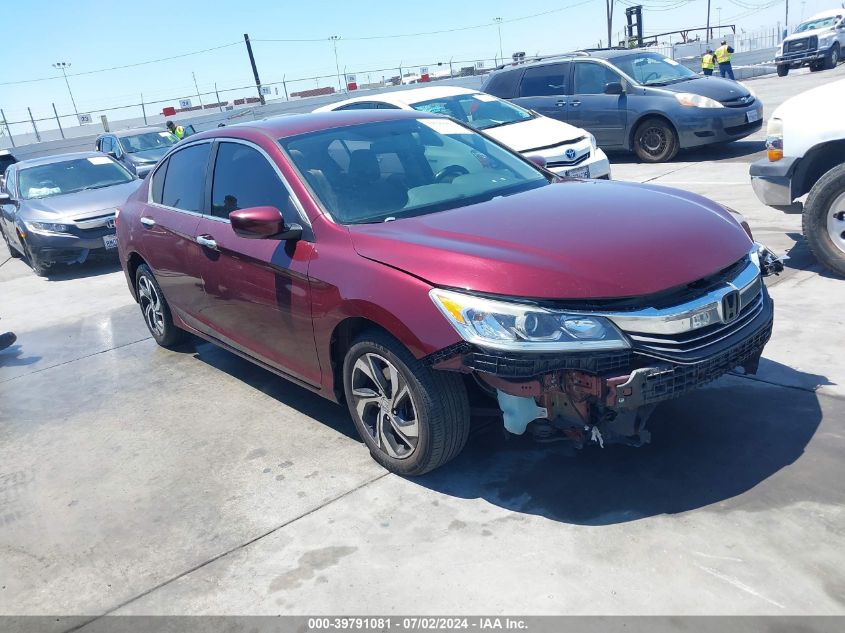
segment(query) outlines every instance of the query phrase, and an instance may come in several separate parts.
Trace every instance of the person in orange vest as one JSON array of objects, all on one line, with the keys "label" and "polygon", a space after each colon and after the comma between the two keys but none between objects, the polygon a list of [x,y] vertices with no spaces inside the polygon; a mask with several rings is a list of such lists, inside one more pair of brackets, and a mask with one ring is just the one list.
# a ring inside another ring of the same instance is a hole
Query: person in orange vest
[{"label": "person in orange vest", "polygon": [[715,67],[715,55],[712,49],[708,48],[704,54],[701,59],[701,66],[704,76],[710,76],[713,74]]},{"label": "person in orange vest", "polygon": [[731,64],[732,54],[734,53],[734,49],[727,45],[727,40],[722,40],[720,47],[716,49],[715,54],[716,60],[719,65],[719,68],[721,77],[727,77],[735,81],[735,79]]}]

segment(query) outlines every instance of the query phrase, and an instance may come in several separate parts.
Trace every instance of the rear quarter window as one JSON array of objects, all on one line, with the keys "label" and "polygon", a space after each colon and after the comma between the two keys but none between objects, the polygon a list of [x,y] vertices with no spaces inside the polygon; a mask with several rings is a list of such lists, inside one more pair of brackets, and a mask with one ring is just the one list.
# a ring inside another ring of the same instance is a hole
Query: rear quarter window
[{"label": "rear quarter window", "polygon": [[505,70],[492,74],[482,90],[487,93],[503,99],[510,99],[518,96],[518,87],[524,71],[521,67],[521,69]]}]

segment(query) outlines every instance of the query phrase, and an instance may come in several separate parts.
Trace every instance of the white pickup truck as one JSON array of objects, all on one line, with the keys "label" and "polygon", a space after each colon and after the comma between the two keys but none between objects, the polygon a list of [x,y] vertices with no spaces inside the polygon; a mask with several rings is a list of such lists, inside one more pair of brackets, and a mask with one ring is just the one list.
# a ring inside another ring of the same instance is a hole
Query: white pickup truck
[{"label": "white pickup truck", "polygon": [[792,207],[794,202],[809,192],[803,208],[803,232],[811,250],[818,260],[839,275],[845,276],[845,117],[842,112],[845,101],[845,80],[838,80],[802,93],[789,99],[774,110],[767,126],[767,157],[751,164],[749,172],[756,196],[765,204],[775,207]]},{"label": "white pickup truck", "polygon": [[819,13],[798,25],[793,33],[784,39],[777,52],[775,59],[778,76],[786,76],[791,68],[807,66],[813,71],[834,68],[842,57],[845,46],[845,9],[841,8]]}]

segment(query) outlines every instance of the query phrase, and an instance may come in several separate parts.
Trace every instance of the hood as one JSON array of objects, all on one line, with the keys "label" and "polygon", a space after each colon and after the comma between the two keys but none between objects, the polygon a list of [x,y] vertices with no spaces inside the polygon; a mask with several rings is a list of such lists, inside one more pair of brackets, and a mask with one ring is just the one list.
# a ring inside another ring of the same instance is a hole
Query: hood
[{"label": "hood", "polygon": [[433,285],[507,296],[553,299],[620,298],[652,294],[706,277],[741,259],[753,244],[734,218],[723,207],[700,196],[669,188],[612,181],[566,181],[464,208],[372,225],[353,225],[349,227],[355,249],[360,255],[420,277]]},{"label": "hood", "polygon": [[127,154],[128,158],[134,163],[144,164],[145,163],[157,163],[170,149],[170,147],[164,147],[160,148],[156,148],[137,152],[129,154]]},{"label": "hood", "polygon": [[751,94],[744,86],[732,80],[724,79],[720,77],[711,76],[709,77],[702,77],[664,86],[659,87],[660,89],[678,93],[686,92],[701,95],[719,101],[726,101],[735,100]]},{"label": "hood", "polygon": [[482,131],[515,151],[522,152],[529,149],[554,145],[586,136],[587,133],[583,130],[562,122],[543,116],[537,116],[536,118],[516,123],[492,128]]},{"label": "hood", "polygon": [[62,219],[72,221],[102,215],[105,210],[112,209],[121,205],[137,190],[142,181],[137,179],[126,183],[113,186],[44,198],[25,200],[21,201],[21,214],[24,219],[36,220],[43,219],[54,221]]},{"label": "hood", "polygon": [[845,98],[845,79],[840,79],[803,92],[786,100],[773,111],[771,116],[775,118],[788,119],[792,117],[799,119],[809,116],[818,121],[825,121],[825,128],[843,128],[841,115],[842,103]]}]

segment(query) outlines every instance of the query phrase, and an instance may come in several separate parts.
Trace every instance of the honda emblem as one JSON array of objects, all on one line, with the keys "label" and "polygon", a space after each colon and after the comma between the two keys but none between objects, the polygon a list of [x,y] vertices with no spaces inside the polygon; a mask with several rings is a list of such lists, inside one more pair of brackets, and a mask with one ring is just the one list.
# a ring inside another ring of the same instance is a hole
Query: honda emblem
[{"label": "honda emblem", "polygon": [[724,323],[729,323],[733,321],[738,317],[740,309],[740,294],[738,290],[731,290],[722,297],[722,319]]},{"label": "honda emblem", "polygon": [[116,223],[114,218],[113,218],[106,220],[105,227],[109,229],[113,229],[116,227]]}]

